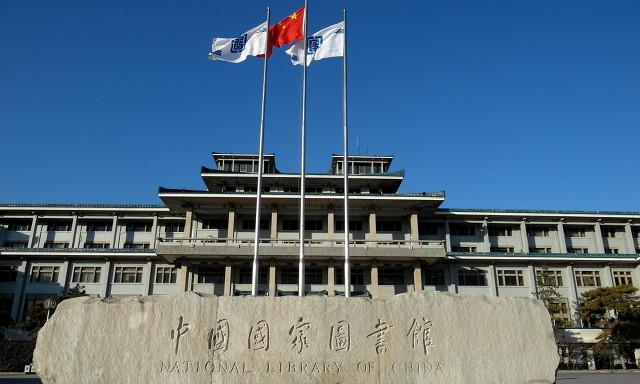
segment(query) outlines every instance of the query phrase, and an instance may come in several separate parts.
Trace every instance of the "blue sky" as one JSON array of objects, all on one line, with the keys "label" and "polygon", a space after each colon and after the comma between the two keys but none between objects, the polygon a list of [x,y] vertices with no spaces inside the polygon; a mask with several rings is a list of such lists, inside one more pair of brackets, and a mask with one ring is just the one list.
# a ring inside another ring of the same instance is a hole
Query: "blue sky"
[{"label": "blue sky", "polygon": [[[633,0],[603,1],[373,1],[311,0],[309,10],[309,30],[313,32],[338,21],[345,6],[349,12],[350,120],[352,150],[363,154],[396,154],[394,169],[406,169],[403,192],[447,190],[444,206],[466,208],[518,208],[638,211],[640,120],[640,1]],[[235,64],[207,61],[211,37],[232,37],[261,23],[270,4],[274,23],[301,6],[301,1],[224,0],[208,1],[49,1],[7,0],[0,3],[0,202],[157,203],[157,186],[203,189],[198,167],[212,164],[210,152],[256,152],[257,148],[262,63],[258,58]],[[341,60],[328,58],[309,67],[308,172],[326,172],[331,154],[341,152]],[[280,171],[299,172],[300,68],[291,65],[281,49],[271,59],[269,78],[266,151],[276,153]]]}]

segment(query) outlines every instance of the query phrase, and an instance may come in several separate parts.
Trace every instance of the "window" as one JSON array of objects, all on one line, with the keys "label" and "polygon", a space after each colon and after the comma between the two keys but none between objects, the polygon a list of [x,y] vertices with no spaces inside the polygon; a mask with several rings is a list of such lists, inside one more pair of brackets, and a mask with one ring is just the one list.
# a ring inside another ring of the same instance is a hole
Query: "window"
[{"label": "window", "polygon": [[228,221],[223,219],[205,219],[203,222],[203,229],[208,230],[226,230],[228,227]]},{"label": "window", "polygon": [[[350,220],[349,223],[349,231],[354,232],[359,232],[363,231],[363,225],[362,221],[354,221]],[[344,218],[340,218],[342,219],[336,219],[335,223],[335,227],[336,231],[344,231]]]},{"label": "window", "polygon": [[280,282],[283,284],[297,284],[298,282],[298,272],[297,268],[289,267],[285,267],[280,270]]},{"label": "window", "polygon": [[26,248],[27,246],[27,242],[19,241],[5,241],[4,246],[6,248]]},{"label": "window", "polygon": [[53,221],[48,223],[47,224],[47,231],[53,232],[62,231],[71,231],[72,222],[62,221]]},{"label": "window", "polygon": [[0,265],[0,283],[7,283],[16,282],[17,278],[17,266],[9,265]]},{"label": "window", "polygon": [[26,295],[24,306],[23,315],[25,320],[31,320],[30,314],[34,312],[34,308],[43,308],[45,300],[51,296],[49,295],[43,295]]},{"label": "window", "polygon": [[[363,268],[353,268],[353,266],[350,270],[350,283],[353,285],[364,285],[364,277],[365,273]],[[344,284],[344,269],[340,268],[335,268],[335,284]]]},{"label": "window", "polygon": [[495,253],[514,253],[514,247],[496,247],[492,246],[491,248],[490,246],[490,252]]},{"label": "window", "polygon": [[128,242],[124,244],[124,248],[127,249],[148,249],[150,248],[150,244],[148,243],[134,243]]},{"label": "window", "polygon": [[382,220],[376,222],[376,231],[381,232],[401,232],[402,230],[402,225],[401,221],[399,221]]},{"label": "window", "polygon": [[31,271],[31,275],[30,282],[57,282],[59,274],[59,266],[33,266]]},{"label": "window", "polygon": [[533,248],[531,249],[531,253],[552,253],[552,248],[550,247],[542,247],[540,248]]},{"label": "window", "polygon": [[200,267],[198,270],[198,283],[204,283],[223,284],[224,282],[225,268],[220,266],[215,266],[213,267]]},{"label": "window", "polygon": [[540,270],[536,270],[536,280],[539,285],[549,285],[558,287],[563,286],[562,270],[548,270],[542,269]]},{"label": "window", "polygon": [[486,277],[486,273],[484,270],[470,269],[459,269],[458,272],[458,282],[460,286],[487,286]]},{"label": "window", "polygon": [[585,270],[575,270],[576,285],[579,287],[601,287],[600,273],[599,271]]},{"label": "window", "polygon": [[245,193],[256,193],[257,191],[257,186],[246,186],[243,188]]},{"label": "window", "polygon": [[512,229],[514,229],[510,226],[498,225],[489,225],[489,235],[492,236],[512,236]]},{"label": "window", "polygon": [[438,236],[440,232],[439,227],[440,229],[440,225],[438,223],[434,223],[423,222],[419,223],[419,232],[421,235],[430,236]]},{"label": "window", "polygon": [[468,224],[451,224],[450,227],[450,234],[453,236],[475,236],[476,234],[476,226]]},{"label": "window", "polygon": [[184,226],[185,226],[184,222],[173,222],[169,223],[165,223],[165,232],[174,233],[183,233],[184,231]]},{"label": "window", "polygon": [[74,267],[72,278],[72,282],[77,283],[99,283],[101,275],[101,267]]},{"label": "window", "polygon": [[297,193],[299,192],[299,188],[297,187],[283,187],[283,192],[286,193]]},{"label": "window", "polygon": [[617,236],[618,230],[617,232],[616,228],[610,227],[603,227],[602,229],[603,235],[604,237],[609,238],[616,238]]},{"label": "window", "polygon": [[556,298],[558,299],[545,300],[548,309],[550,313],[553,324],[556,328],[564,328],[571,327],[571,319],[569,310],[568,301],[566,298]]},{"label": "window", "polygon": [[[255,219],[251,218],[249,219],[244,219],[242,220],[241,229],[244,230],[255,230]],[[261,219],[260,222],[260,230],[269,230],[270,226],[270,221],[267,219]]]},{"label": "window", "polygon": [[497,272],[498,276],[498,280],[499,286],[524,286],[524,279],[522,270],[498,270]]},{"label": "window", "polygon": [[381,267],[378,271],[378,280],[380,285],[405,285],[405,281],[404,270],[398,267]]},{"label": "window", "polygon": [[585,254],[589,253],[589,249],[580,247],[580,248],[569,247],[567,250],[568,253],[581,254]]},{"label": "window", "polygon": [[527,228],[529,235],[529,236],[538,237],[549,237],[551,229],[548,227],[529,227],[531,228]]},{"label": "window", "polygon": [[312,267],[311,268],[307,267],[306,269],[305,267],[305,284],[323,284],[323,273],[322,268]]},{"label": "window", "polygon": [[282,220],[282,230],[285,231],[298,231],[299,229],[299,220],[297,219],[286,219]]},{"label": "window", "polygon": [[97,249],[105,249],[110,247],[110,243],[102,242],[94,243],[96,242],[85,242],[84,247],[84,248]]},{"label": "window", "polygon": [[470,253],[474,253],[477,251],[477,247],[475,246],[453,246],[452,248],[452,252]]},{"label": "window", "polygon": [[566,229],[565,227],[566,236],[571,237],[586,237],[586,229],[582,227],[567,227]]},{"label": "window", "polygon": [[44,248],[57,249],[61,249],[68,248],[69,244],[70,243],[62,242],[45,242],[44,247]]},{"label": "window", "polygon": [[141,283],[142,281],[143,267],[116,267],[114,275],[113,283]]},{"label": "window", "polygon": [[635,228],[631,231],[633,232],[633,237],[638,238],[640,239],[640,228]]},{"label": "window", "polygon": [[[252,284],[252,268],[239,268],[239,284]],[[258,278],[258,284],[268,284],[268,268],[264,267],[259,269]]]},{"label": "window", "polygon": [[106,221],[98,221],[94,222],[88,222],[86,226],[88,232],[108,232],[112,230],[112,222]]},{"label": "window", "polygon": [[150,232],[152,231],[153,223],[152,221],[132,221],[134,222],[130,222],[126,223],[126,232]]},{"label": "window", "polygon": [[617,248],[611,248],[607,247],[606,249],[605,247],[605,253],[608,254],[619,254],[619,249]]},{"label": "window", "polygon": [[305,187],[305,192],[308,193],[322,193],[322,187]]},{"label": "window", "polygon": [[440,285],[445,285],[444,272],[443,270],[432,269],[428,269],[425,273],[425,285],[433,286]]},{"label": "window", "polygon": [[323,229],[323,225],[322,220],[312,219],[310,220],[305,220],[305,230],[314,231],[322,231]]},{"label": "window", "polygon": [[13,302],[13,294],[0,294],[0,313],[2,313],[8,315],[11,313],[12,306]]},{"label": "window", "polygon": [[624,285],[633,285],[632,276],[632,272],[630,271],[614,271],[613,274],[614,280],[614,284],[615,286]]},{"label": "window", "polygon": [[175,267],[156,267],[155,284],[167,284],[176,283],[177,271]]},{"label": "window", "polygon": [[10,231],[30,231],[31,229],[31,221],[11,221],[7,223],[7,230]]}]

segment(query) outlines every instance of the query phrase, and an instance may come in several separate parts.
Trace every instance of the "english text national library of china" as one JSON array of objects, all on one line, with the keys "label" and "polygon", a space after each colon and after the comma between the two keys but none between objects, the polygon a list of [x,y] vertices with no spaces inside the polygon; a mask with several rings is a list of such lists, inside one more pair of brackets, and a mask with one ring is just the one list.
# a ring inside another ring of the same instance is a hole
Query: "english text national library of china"
[{"label": "english text national library of china", "polygon": [[[536,297],[537,277],[543,270],[554,279],[563,298],[562,311],[554,320],[556,324],[575,329],[583,327],[574,309],[582,291],[630,283],[638,287],[640,280],[640,212],[604,212],[474,209],[443,209],[444,192],[397,193],[405,173],[390,170],[393,156],[350,156],[348,167],[350,175],[350,247],[352,295],[381,298],[404,292],[430,290],[502,296]],[[251,289],[258,156],[253,154],[212,154],[217,169],[203,167],[200,173],[207,190],[159,189],[159,196],[165,205],[0,204],[0,311],[19,321],[45,300],[79,284],[88,294],[103,297],[170,294],[188,291],[219,295],[248,295]],[[260,248],[259,295],[275,296],[298,294],[299,212],[299,174],[279,172],[273,155],[265,155],[264,162]],[[307,295],[344,295],[343,160],[334,154],[329,173],[306,175],[305,291]],[[588,331],[577,331],[571,334],[588,342]]]}]

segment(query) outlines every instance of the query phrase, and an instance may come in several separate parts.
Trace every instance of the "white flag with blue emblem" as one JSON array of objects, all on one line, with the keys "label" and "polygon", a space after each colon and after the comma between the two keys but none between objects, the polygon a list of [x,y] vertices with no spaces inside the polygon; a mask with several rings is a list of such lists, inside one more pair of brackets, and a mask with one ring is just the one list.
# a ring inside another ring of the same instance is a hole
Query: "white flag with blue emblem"
[{"label": "white flag with blue emblem", "polygon": [[[340,57],[344,55],[344,22],[340,22],[317,32],[307,38],[307,67],[314,61],[332,57]],[[304,49],[302,40],[297,42],[289,49],[285,52],[291,57],[292,64],[296,65],[303,65],[303,56]]]},{"label": "white flag with blue emblem", "polygon": [[246,32],[240,36],[235,38],[214,38],[212,42],[212,51],[209,55],[209,60],[218,60],[236,63],[242,62],[249,56],[265,55],[267,51],[267,21],[258,26]]}]

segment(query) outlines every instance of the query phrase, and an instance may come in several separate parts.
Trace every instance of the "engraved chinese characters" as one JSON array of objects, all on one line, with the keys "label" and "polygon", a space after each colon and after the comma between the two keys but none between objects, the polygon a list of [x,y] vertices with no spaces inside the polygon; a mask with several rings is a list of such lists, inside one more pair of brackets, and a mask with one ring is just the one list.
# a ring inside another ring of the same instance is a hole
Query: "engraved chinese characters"
[{"label": "engraved chinese characters", "polygon": [[226,319],[222,319],[217,322],[215,329],[215,333],[213,328],[209,330],[208,339],[208,348],[215,354],[216,351],[221,351],[223,352],[227,350],[229,345],[229,338],[230,328],[229,323]]},{"label": "engraved chinese characters", "polygon": [[270,336],[269,331],[269,326],[267,322],[263,320],[259,320],[256,324],[252,326],[249,333],[248,344],[248,350],[257,350],[261,349],[265,351],[269,351],[269,340]]},{"label": "engraved chinese characters", "polygon": [[425,354],[429,354],[429,348],[433,346],[433,343],[431,337],[431,332],[432,322],[427,320],[423,317],[420,321],[414,318],[411,326],[407,334],[407,335],[411,340],[411,344],[412,348],[417,348],[421,346]]},{"label": "engraved chinese characters", "polygon": [[177,354],[179,347],[180,340],[181,336],[182,336],[188,332],[188,323],[184,322],[184,320],[182,316],[180,316],[178,324],[178,326],[175,330],[171,330],[171,340],[175,339],[175,353]]},{"label": "engraved chinese characters", "polygon": [[376,324],[374,331],[366,336],[369,337],[375,336],[375,349],[377,354],[385,353],[387,350],[387,340],[386,335],[390,328],[395,326],[388,324],[380,319],[379,318]]},{"label": "engraved chinese characters", "polygon": [[331,327],[330,343],[330,349],[337,351],[348,351],[350,348],[351,339],[350,330],[350,326],[348,322],[344,320],[341,320],[335,325]]},{"label": "engraved chinese characters", "polygon": [[309,347],[307,335],[307,331],[311,328],[310,323],[304,321],[303,317],[299,317],[295,324],[291,327],[288,334],[292,337],[291,341],[292,349],[296,350],[299,353],[301,353],[303,349]]}]

